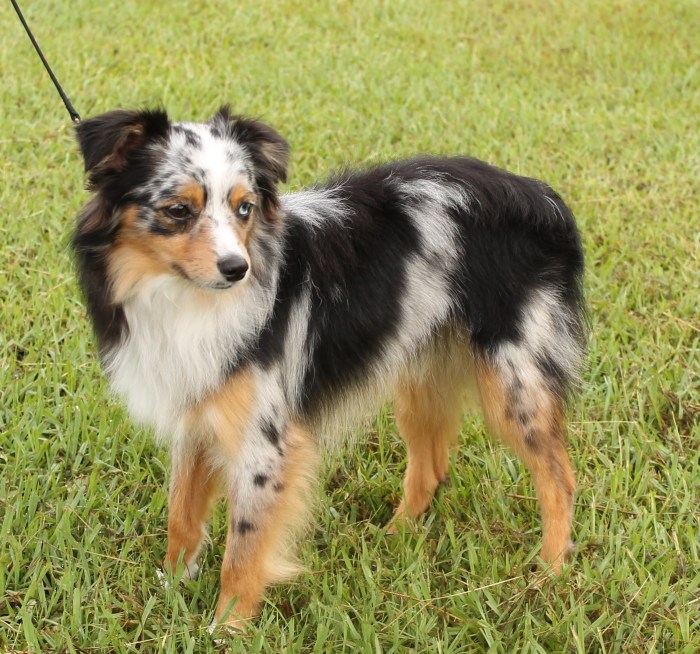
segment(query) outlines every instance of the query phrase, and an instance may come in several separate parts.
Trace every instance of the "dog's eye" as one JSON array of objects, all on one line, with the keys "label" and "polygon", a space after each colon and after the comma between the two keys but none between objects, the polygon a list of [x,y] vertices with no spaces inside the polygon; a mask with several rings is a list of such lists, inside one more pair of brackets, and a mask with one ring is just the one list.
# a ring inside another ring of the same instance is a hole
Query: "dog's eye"
[{"label": "dog's eye", "polygon": [[190,207],[182,203],[178,203],[168,207],[165,210],[165,212],[171,219],[180,221],[185,220],[191,217],[192,213]]},{"label": "dog's eye", "polygon": [[253,203],[247,201],[242,203],[239,207],[237,212],[239,216],[244,219],[248,218],[252,212],[254,206]]}]

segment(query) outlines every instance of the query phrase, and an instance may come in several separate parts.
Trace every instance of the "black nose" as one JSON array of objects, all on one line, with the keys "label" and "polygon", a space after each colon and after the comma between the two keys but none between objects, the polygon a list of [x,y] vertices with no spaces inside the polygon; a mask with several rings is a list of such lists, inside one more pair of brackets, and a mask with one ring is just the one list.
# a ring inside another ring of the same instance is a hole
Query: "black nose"
[{"label": "black nose", "polygon": [[232,282],[241,280],[245,275],[248,269],[248,264],[242,256],[238,255],[230,255],[218,260],[217,265],[220,272],[227,281]]}]

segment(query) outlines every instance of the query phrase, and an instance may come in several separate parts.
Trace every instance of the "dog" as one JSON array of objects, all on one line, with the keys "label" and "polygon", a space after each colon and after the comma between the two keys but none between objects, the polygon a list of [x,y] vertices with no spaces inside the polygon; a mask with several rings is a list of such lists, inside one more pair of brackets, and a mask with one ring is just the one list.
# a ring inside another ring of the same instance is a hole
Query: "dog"
[{"label": "dog", "polygon": [[133,420],[151,427],[172,452],[166,570],[194,577],[212,503],[223,494],[229,502],[230,514],[215,621],[236,627],[257,614],[265,587],[295,573],[291,545],[306,516],[319,451],[391,399],[399,431],[408,448],[403,497],[388,528],[392,531],[426,511],[438,485],[447,478],[449,453],[459,434],[465,396],[476,397],[489,430],[512,448],[531,473],[541,509],[543,526],[542,559],[556,573],[570,554],[575,478],[566,449],[565,405],[577,387],[585,354],[586,320],[582,284],[584,261],[576,220],[559,195],[541,181],[515,175],[470,158],[421,157],[339,175],[306,190],[280,195],[277,186],[288,178],[289,145],[276,131],[259,120],[233,116],[226,105],[206,123],[173,123],[163,110],[111,111],[78,124],[77,135],[92,197],[78,218],[72,242],[79,278],[105,370],[113,391],[123,399]]}]

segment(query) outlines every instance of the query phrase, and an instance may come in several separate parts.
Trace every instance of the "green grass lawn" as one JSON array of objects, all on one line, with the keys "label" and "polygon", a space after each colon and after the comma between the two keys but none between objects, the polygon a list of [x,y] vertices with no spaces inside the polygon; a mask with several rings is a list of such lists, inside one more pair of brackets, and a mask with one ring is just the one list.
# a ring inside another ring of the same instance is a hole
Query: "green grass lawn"
[{"label": "green grass lawn", "polygon": [[242,636],[216,643],[206,632],[215,604],[225,525],[224,508],[217,510],[200,580],[162,589],[155,574],[165,549],[168,458],[107,394],[66,244],[73,220],[87,196],[70,122],[8,2],[0,4],[0,390],[0,652],[548,652],[700,652],[700,79],[697,1],[594,0],[577,3],[536,0],[309,2],[23,0],[23,10],[77,108],[85,116],[119,107],[162,105],[178,120],[205,119],[221,104],[230,101],[235,111],[264,118],[289,139],[293,151],[290,189],[298,188],[336,168],[420,153],[464,153],[549,182],[568,200],[580,222],[587,259],[586,281],[592,329],[584,390],[571,409],[571,450],[579,481],[574,531],[578,552],[560,580],[543,582],[532,570],[539,542],[539,518],[530,480],[512,454],[486,438],[480,420],[466,420],[448,486],[417,529],[389,539],[381,530],[400,498],[404,453],[395,433],[390,407],[360,434],[358,447],[328,455],[321,475],[315,522],[300,550],[309,574],[271,590],[259,620]]}]

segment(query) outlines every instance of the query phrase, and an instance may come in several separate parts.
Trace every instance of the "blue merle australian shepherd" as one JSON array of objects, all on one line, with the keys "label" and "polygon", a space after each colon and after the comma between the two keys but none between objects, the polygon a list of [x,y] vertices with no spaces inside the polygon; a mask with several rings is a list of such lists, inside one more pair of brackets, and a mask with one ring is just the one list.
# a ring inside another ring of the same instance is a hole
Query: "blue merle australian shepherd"
[{"label": "blue merle australian shepherd", "polygon": [[293,573],[292,539],[305,514],[319,451],[390,398],[408,454],[403,496],[388,529],[425,512],[438,486],[448,475],[449,451],[456,444],[467,394],[476,399],[491,432],[510,446],[530,470],[541,507],[543,526],[542,559],[556,572],[569,554],[575,479],[566,450],[565,403],[576,383],[584,352],[585,325],[581,284],[583,256],[575,219],[560,197],[544,183],[505,172],[474,159],[422,157],[335,176],[323,184],[296,193],[278,194],[277,183],[286,181],[289,151],[285,139],[260,121],[233,116],[224,107],[206,123],[171,123],[164,111],[115,111],[84,121],[76,130],[93,196],[80,215],[73,240],[81,282],[107,376],[134,420],[152,427],[173,452],[165,568],[195,575],[212,503],[223,494],[231,507],[216,618],[233,626],[257,613],[265,587]]}]

